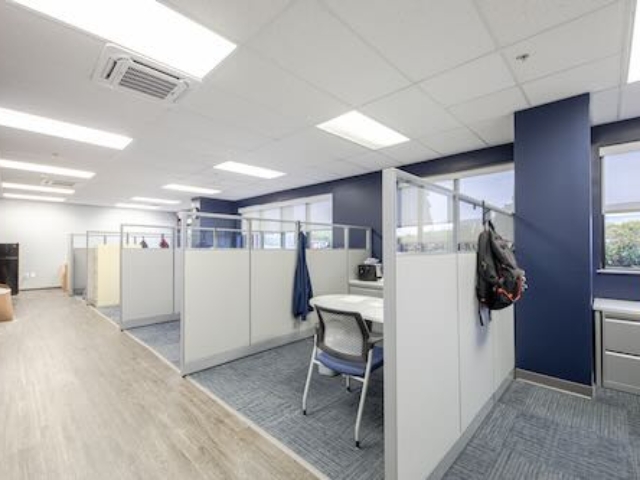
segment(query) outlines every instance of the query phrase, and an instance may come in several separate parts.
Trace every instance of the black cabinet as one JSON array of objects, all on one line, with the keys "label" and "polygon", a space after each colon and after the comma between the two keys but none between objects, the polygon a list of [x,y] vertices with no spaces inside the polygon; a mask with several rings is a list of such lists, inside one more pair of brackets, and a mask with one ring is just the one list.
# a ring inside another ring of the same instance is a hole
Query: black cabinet
[{"label": "black cabinet", "polygon": [[19,244],[15,244],[0,244],[0,282],[7,285],[11,288],[13,296],[19,293]]}]

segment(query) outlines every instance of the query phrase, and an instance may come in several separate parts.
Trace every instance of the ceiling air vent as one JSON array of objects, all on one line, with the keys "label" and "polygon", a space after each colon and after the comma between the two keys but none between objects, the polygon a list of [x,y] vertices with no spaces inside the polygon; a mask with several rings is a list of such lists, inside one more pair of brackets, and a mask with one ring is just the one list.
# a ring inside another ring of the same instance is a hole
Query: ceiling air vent
[{"label": "ceiling air vent", "polygon": [[150,60],[122,49],[113,45],[107,45],[103,51],[93,76],[95,81],[118,90],[122,89],[152,99],[168,102],[174,102],[193,84],[197,82],[195,80],[177,71],[169,69]]}]

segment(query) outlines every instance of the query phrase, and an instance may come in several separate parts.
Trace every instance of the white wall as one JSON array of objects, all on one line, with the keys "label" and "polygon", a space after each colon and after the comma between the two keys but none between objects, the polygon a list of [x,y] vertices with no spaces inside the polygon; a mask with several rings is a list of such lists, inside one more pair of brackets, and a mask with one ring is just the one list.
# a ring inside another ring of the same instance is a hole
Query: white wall
[{"label": "white wall", "polygon": [[[91,230],[119,231],[121,223],[132,223],[166,225],[175,225],[176,217],[174,213],[120,209],[67,204],[54,204],[2,199],[0,203],[0,243],[20,243],[20,289],[55,287],[60,285],[59,268],[67,261],[69,233],[80,233]],[[35,277],[27,279],[27,273],[34,273]]]}]

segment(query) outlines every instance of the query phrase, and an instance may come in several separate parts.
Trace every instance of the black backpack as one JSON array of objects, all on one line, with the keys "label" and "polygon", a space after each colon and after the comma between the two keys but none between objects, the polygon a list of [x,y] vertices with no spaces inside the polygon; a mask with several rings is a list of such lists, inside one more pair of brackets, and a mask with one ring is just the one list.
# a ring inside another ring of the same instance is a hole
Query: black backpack
[{"label": "black backpack", "polygon": [[511,305],[520,299],[526,287],[525,272],[518,267],[512,246],[509,242],[504,239],[496,232],[492,222],[488,221],[485,229],[479,236],[478,240],[476,286],[476,292],[480,307],[480,320],[483,325],[487,310],[501,310]]}]

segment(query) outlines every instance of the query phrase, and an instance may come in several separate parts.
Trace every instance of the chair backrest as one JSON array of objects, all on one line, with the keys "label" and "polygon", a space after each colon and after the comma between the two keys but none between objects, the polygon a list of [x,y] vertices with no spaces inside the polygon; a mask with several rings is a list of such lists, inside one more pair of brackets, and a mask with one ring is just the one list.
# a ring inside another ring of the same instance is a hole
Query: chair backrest
[{"label": "chair backrest", "polygon": [[330,355],[349,361],[360,362],[367,362],[368,352],[371,347],[369,341],[370,333],[366,323],[360,314],[355,312],[348,312],[328,309],[316,306],[319,323],[317,330],[317,347]]}]

